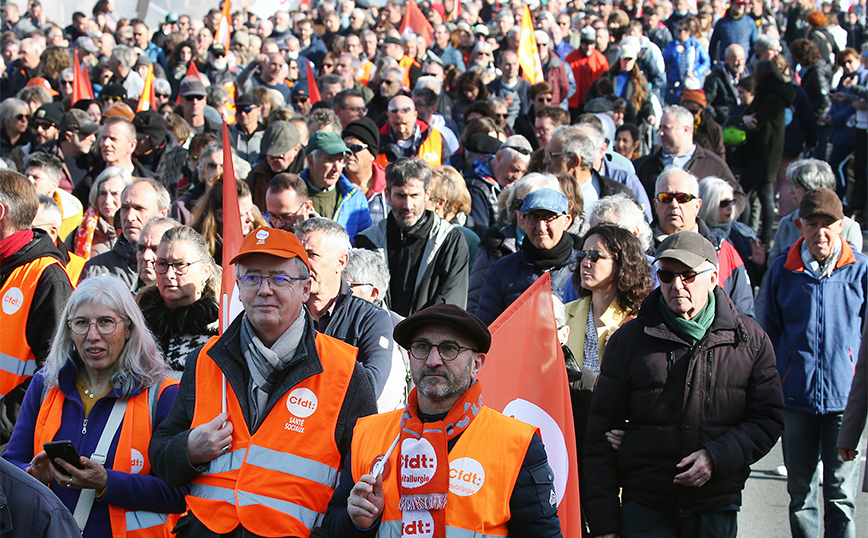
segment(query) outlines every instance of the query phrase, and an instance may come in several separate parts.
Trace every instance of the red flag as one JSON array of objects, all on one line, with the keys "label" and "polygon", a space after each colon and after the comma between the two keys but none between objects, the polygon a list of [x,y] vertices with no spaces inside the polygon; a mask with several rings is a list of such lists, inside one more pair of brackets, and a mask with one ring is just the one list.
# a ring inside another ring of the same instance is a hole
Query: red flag
[{"label": "red flag", "polygon": [[554,482],[563,536],[581,537],[577,459],[573,418],[566,369],[562,350],[558,341],[553,309],[550,275],[546,273],[527,290],[489,327],[492,334],[492,346],[487,356],[486,367],[481,370],[479,378],[484,388],[484,403],[495,409],[540,428],[549,461],[555,476]]},{"label": "red flag", "polygon": [[138,102],[136,112],[154,109],[155,97],[155,92],[154,85],[155,77],[153,71],[153,64],[148,66],[148,72],[145,78],[145,84],[142,93]]},{"label": "red flag", "polygon": [[317,84],[312,70],[310,61],[308,59],[306,62],[307,78],[309,98],[310,104],[311,106],[321,100],[321,98]]},{"label": "red flag", "polygon": [[223,270],[219,309],[220,329],[221,335],[235,317],[230,314],[231,307],[235,294],[234,290],[235,282],[235,270],[230,261],[239,251],[243,238],[235,172],[232,160],[232,155],[227,123],[223,121],[223,155],[224,159],[223,176],[223,241],[222,264]]},{"label": "red flag", "polygon": [[230,30],[231,28],[231,0],[225,0],[224,3],[221,17],[214,41],[221,44],[228,50],[230,46],[231,34]]},{"label": "red flag", "polygon": [[433,28],[430,23],[420,9],[413,0],[408,0],[406,6],[404,17],[399,28],[399,32],[403,35],[408,31],[424,36],[428,44],[433,43]]},{"label": "red flag", "polygon": [[71,102],[73,104],[80,100],[85,99],[93,100],[94,96],[93,89],[90,80],[86,65],[81,64],[79,61],[77,50],[74,51],[73,76],[73,88]]}]

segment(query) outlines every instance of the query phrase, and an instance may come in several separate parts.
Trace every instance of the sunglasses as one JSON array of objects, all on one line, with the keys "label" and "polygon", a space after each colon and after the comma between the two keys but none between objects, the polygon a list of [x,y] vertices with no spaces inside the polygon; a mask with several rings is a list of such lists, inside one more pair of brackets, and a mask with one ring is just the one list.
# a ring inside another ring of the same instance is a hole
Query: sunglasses
[{"label": "sunglasses", "polygon": [[681,279],[682,283],[687,284],[691,283],[695,280],[696,276],[713,270],[713,268],[709,268],[701,271],[687,270],[689,271],[678,272],[662,269],[657,269],[657,276],[660,281],[667,284],[674,282],[675,278],[677,277]]},{"label": "sunglasses", "polygon": [[581,262],[586,257],[593,263],[597,263],[601,259],[607,259],[611,257],[604,254],[597,250],[588,250],[590,251],[579,250],[577,253],[577,259]]},{"label": "sunglasses", "polygon": [[698,198],[698,196],[687,193],[680,192],[676,193],[663,192],[657,194],[656,198],[659,202],[667,204],[672,203],[673,200],[677,201],[680,204],[684,204],[688,203],[693,200]]},{"label": "sunglasses", "polygon": [[184,99],[185,101],[190,102],[202,100],[204,99],[204,96],[185,96]]},{"label": "sunglasses", "polygon": [[358,153],[370,147],[366,144],[347,144],[348,149],[354,154]]},{"label": "sunglasses", "polygon": [[719,204],[720,209],[725,209],[729,207],[734,203],[734,199],[729,199],[727,200],[721,200]]},{"label": "sunglasses", "polygon": [[14,117],[14,118],[16,121],[20,121],[29,119],[29,116],[25,114],[19,114]]},{"label": "sunglasses", "polygon": [[254,105],[249,105],[239,110],[241,111],[241,112],[249,114],[250,113],[254,110],[258,108],[258,106]]},{"label": "sunglasses", "polygon": [[[528,156],[532,154],[532,150],[525,148],[509,145],[504,145],[499,149],[511,149],[523,155]],[[497,115],[502,117],[506,117],[506,115]]]},{"label": "sunglasses", "polygon": [[34,122],[33,123],[34,127],[38,129],[48,129],[56,124],[53,124],[55,123],[44,121],[36,121]]},{"label": "sunglasses", "polygon": [[412,112],[414,109],[411,107],[402,107],[393,106],[389,107],[389,112],[392,113],[399,113],[404,114]]},{"label": "sunglasses", "polygon": [[334,68],[336,64],[332,63],[323,63],[322,66],[324,68]]},{"label": "sunglasses", "polygon": [[101,95],[100,100],[110,103],[114,103],[119,102],[123,99],[119,96],[102,96]]},{"label": "sunglasses", "polygon": [[307,97],[302,96],[300,97],[294,97],[292,100],[293,103],[304,103],[308,101],[310,99]]}]

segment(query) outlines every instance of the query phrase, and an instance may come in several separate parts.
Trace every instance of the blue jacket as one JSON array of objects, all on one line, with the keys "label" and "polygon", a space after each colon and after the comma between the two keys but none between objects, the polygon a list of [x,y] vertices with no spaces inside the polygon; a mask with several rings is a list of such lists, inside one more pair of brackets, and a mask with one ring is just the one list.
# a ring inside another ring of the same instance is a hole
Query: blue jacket
[{"label": "blue jacket", "polygon": [[801,238],[790,249],[786,256],[780,256],[770,267],[766,291],[764,326],[775,349],[777,360],[777,368],[782,380],[785,404],[789,409],[816,414],[843,412],[846,407],[865,320],[868,291],[868,257],[860,253],[855,253],[848,243],[842,240],[842,253],[836,267],[829,277],[819,280],[809,271],[805,270],[800,251],[805,238]]},{"label": "blue jacket", "polygon": [[[489,269],[484,287],[480,296],[475,314],[487,325],[491,324],[500,314],[538,279],[545,271],[531,262],[520,248],[518,251],[503,258],[494,263]],[[565,287],[572,276],[576,261],[577,251],[573,250],[564,262],[550,270],[552,290],[554,296],[563,299]]]},{"label": "blue jacket", "polygon": [[663,52],[663,56],[667,74],[667,86],[665,94],[666,104],[680,104],[680,95],[684,88],[685,81],[681,80],[680,66],[682,54],[687,54],[690,49],[694,50],[694,59],[692,69],[693,75],[699,80],[700,88],[706,74],[710,70],[711,60],[704,46],[691,36],[684,44],[685,52],[679,52],[678,47],[683,44],[677,39],[670,41]]},{"label": "blue jacket", "polygon": [[[373,225],[367,199],[360,189],[352,183],[342,173],[336,185],[341,197],[336,208],[334,215],[321,215],[335,221],[346,229],[350,237],[354,238],[358,233]],[[307,167],[300,176],[310,187],[309,176],[311,171]]]},{"label": "blue jacket", "polygon": [[[188,487],[171,488],[162,480],[152,475],[130,474],[112,470],[120,434],[120,427],[111,444],[105,467],[108,473],[108,486],[103,496],[95,500],[83,536],[87,538],[112,537],[109,512],[109,505],[119,506],[129,510],[144,510],[162,513],[182,513],[186,507],[184,498]],[[94,453],[115,401],[121,394],[114,390],[96,402],[87,419],[86,433],[82,434],[84,418],[80,395],[75,385],[76,369],[71,358],[59,373],[59,387],[65,397],[61,425],[54,440],[71,440],[80,455],[89,457]],[[44,380],[41,369],[34,376],[25,396],[13,434],[3,458],[25,470],[34,456],[33,449],[36,422],[43,398]],[[163,391],[157,403],[152,431],[166,418],[177,394],[178,386],[173,384]],[[81,490],[57,487],[55,483],[51,489],[70,510],[74,511]]]},{"label": "blue jacket", "polygon": [[[855,110],[850,103],[834,102],[831,107],[829,112],[832,122],[832,130],[830,136],[830,143],[838,145],[853,145],[855,136],[853,125],[849,123],[850,118],[855,114]],[[845,79],[852,78],[856,86],[864,86],[868,85],[868,71],[861,65],[853,74],[842,76],[841,81],[836,91],[850,94],[854,93],[842,84]]]},{"label": "blue jacket", "polygon": [[746,58],[751,55],[753,45],[758,36],[757,23],[750,15],[746,14],[737,20],[727,15],[718,20],[714,27],[709,43],[709,52],[712,60],[716,62],[723,62],[726,48],[732,44],[739,44],[744,48]]}]

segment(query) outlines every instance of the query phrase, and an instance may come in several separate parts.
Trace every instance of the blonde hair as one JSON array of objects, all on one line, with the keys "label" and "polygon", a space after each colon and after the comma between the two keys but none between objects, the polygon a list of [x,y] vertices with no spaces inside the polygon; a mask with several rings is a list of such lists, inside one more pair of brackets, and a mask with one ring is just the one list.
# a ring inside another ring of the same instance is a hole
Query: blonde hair
[{"label": "blonde hair", "polygon": [[431,192],[430,199],[434,201],[445,201],[444,214],[444,220],[451,221],[459,212],[469,215],[471,207],[471,197],[465,181],[459,172],[454,167],[446,165],[434,170],[432,176],[430,187]]}]

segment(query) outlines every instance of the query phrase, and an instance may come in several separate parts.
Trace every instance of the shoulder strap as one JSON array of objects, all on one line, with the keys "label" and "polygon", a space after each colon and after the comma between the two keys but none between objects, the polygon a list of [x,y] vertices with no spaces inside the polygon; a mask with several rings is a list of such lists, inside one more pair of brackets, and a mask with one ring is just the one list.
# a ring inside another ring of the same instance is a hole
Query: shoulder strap
[{"label": "shoulder strap", "polygon": [[[95,451],[90,458],[104,466],[107,457],[107,454],[112,441],[122,422],[125,415],[128,400],[125,397],[116,399],[109,417],[101,435]],[[79,498],[74,511],[74,518],[80,529],[83,531],[90,515],[92,506],[95,499],[96,491],[92,489],[86,489],[81,491]]]}]

